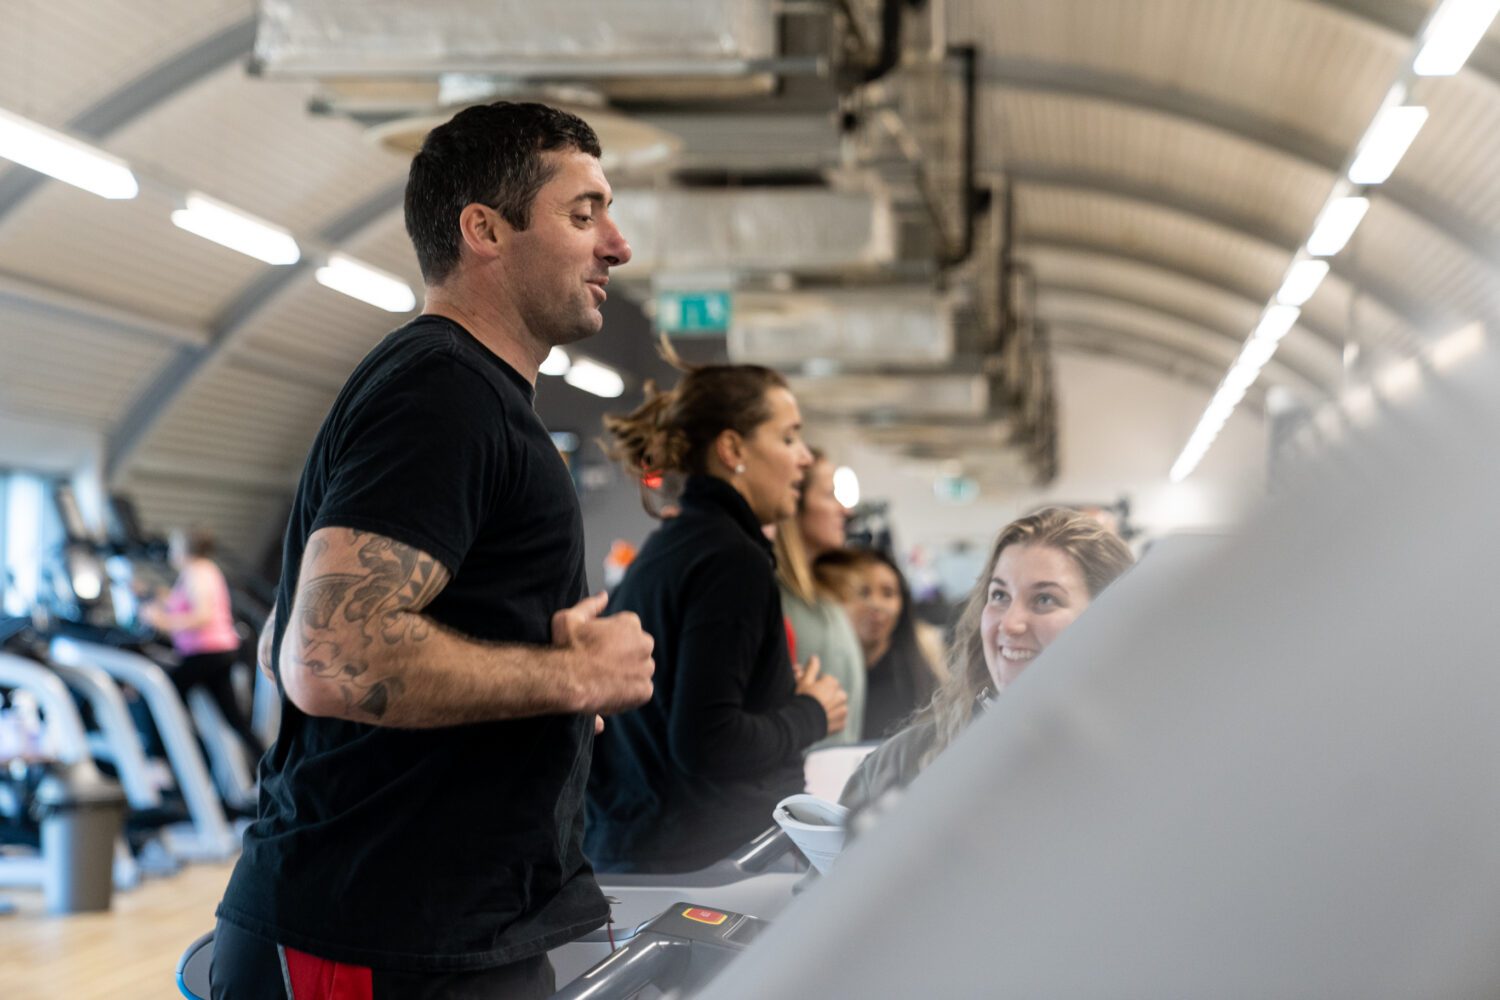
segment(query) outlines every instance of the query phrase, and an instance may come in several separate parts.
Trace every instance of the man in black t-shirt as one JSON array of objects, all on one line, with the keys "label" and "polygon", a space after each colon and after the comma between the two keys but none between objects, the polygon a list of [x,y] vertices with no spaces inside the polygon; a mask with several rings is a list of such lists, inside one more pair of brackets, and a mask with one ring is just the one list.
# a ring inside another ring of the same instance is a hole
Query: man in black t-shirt
[{"label": "man in black t-shirt", "polygon": [[554,988],[545,951],[605,921],[608,909],[582,853],[583,796],[596,717],[640,704],[651,696],[652,643],[633,614],[600,617],[605,598],[585,598],[581,512],[566,468],[532,407],[537,369],[552,347],[597,333],[610,268],[629,260],[629,248],[608,214],[610,196],[593,131],[578,118],[540,105],[503,103],[466,110],[431,134],[411,165],[405,219],[427,284],[424,314],[391,334],[356,368],[333,405],[309,453],[289,522],[277,606],[262,638],[262,667],[278,680],[284,709],[277,741],[260,765],[260,807],[220,907],[212,979],[215,999],[302,997],[339,983],[340,996],[549,996]]}]

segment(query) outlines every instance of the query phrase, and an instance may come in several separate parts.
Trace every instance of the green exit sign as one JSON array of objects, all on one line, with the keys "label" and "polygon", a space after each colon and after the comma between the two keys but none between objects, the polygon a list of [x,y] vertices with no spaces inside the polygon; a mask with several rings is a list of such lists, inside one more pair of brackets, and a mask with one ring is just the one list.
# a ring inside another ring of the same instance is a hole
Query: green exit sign
[{"label": "green exit sign", "polygon": [[656,322],[659,329],[671,333],[720,334],[728,331],[732,314],[732,297],[729,291],[692,291],[688,292],[660,292],[656,299]]}]

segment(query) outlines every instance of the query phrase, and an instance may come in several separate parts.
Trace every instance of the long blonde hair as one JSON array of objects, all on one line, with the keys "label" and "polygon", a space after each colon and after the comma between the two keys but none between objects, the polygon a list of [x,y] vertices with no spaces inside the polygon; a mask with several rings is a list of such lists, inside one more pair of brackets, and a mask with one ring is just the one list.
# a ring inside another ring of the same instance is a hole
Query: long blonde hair
[{"label": "long blonde hair", "polygon": [[1014,544],[1052,547],[1069,556],[1080,570],[1092,600],[1134,563],[1133,554],[1121,539],[1095,519],[1066,508],[1049,507],[1011,522],[997,535],[984,568],[968,596],[947,653],[947,674],[928,704],[917,713],[913,723],[931,723],[936,725],[936,736],[921,762],[925,768],[972,722],[979,698],[993,687],[983,652],[980,623],[994,569],[1003,550]]},{"label": "long blonde hair", "polygon": [[796,514],[777,522],[774,541],[777,578],[784,588],[808,604],[814,604],[821,598],[835,596],[819,583],[814,574],[805,538],[800,527],[800,516],[805,508],[807,492],[806,484],[810,482],[814,470],[821,463],[827,463],[827,457],[819,448],[809,448],[813,461],[804,476],[804,489],[799,496]]}]

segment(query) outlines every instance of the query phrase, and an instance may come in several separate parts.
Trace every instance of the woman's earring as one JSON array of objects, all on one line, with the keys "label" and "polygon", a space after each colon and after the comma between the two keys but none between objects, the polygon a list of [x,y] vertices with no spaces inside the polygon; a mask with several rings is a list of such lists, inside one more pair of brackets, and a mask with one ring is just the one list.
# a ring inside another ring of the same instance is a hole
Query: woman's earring
[{"label": "woman's earring", "polygon": [[735,466],[734,472],[737,474],[744,474],[746,470],[746,466],[742,463]]}]

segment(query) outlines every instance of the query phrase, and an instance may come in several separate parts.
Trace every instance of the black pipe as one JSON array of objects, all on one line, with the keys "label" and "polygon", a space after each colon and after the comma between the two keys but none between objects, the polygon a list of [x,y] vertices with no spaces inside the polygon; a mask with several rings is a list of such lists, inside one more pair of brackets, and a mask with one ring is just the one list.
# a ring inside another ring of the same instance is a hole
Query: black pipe
[{"label": "black pipe", "polygon": [[962,66],[964,114],[962,159],[963,169],[963,216],[962,239],[959,251],[946,253],[944,263],[950,267],[968,260],[974,248],[977,213],[982,210],[982,200],[976,188],[977,165],[978,85],[978,53],[975,45],[949,47],[948,53],[958,57]]},{"label": "black pipe", "polygon": [[[879,57],[875,65],[865,72],[864,83],[870,83],[880,79],[896,67],[900,60],[902,44],[902,17],[901,0],[884,0],[881,12],[881,47]],[[851,8],[850,15],[854,14]]]}]

